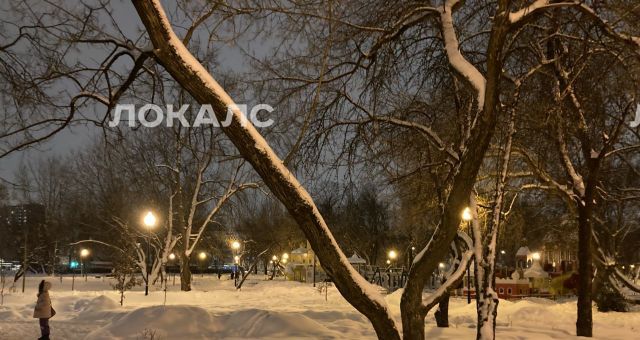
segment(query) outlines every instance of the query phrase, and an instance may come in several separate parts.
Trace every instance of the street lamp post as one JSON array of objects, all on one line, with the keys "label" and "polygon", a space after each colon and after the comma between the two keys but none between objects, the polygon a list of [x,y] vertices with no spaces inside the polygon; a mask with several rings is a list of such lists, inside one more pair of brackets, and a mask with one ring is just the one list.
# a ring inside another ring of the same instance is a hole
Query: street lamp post
[{"label": "street lamp post", "polygon": [[200,262],[200,267],[201,277],[204,277],[204,271],[203,269],[205,265],[204,264],[207,257],[206,253],[205,252],[201,252],[199,253],[199,257],[201,264]]},{"label": "street lamp post", "polygon": [[87,249],[82,249],[80,253],[81,261],[81,276],[84,276],[85,278],[85,282],[87,282],[87,275],[85,265],[85,259],[89,254],[89,250]]},{"label": "street lamp post", "polygon": [[[173,262],[176,258],[176,255],[173,253],[172,252],[169,256],[169,260],[173,263]],[[173,284],[175,287],[175,282],[176,274],[174,271],[173,276]]]},{"label": "street lamp post", "polygon": [[313,287],[316,287],[316,259],[315,252],[313,252],[313,283]]},{"label": "street lamp post", "polygon": [[504,260],[504,256],[506,253],[506,251],[505,250],[501,250],[500,253],[500,260],[501,270],[503,273],[503,275],[506,279],[507,275],[506,264]]},{"label": "street lamp post", "polygon": [[[467,224],[469,237],[472,237],[471,230],[471,223],[470,223],[473,217],[472,214],[470,207],[466,207],[463,212],[462,214],[462,218]],[[471,294],[470,290],[471,286],[471,282],[470,267],[468,267],[467,270],[467,296],[468,304],[472,303],[471,302]]]},{"label": "street lamp post", "polygon": [[411,268],[414,258],[415,250],[416,250],[415,246],[411,246],[410,249],[409,257],[408,266],[407,268]]},{"label": "street lamp post", "polygon": [[239,258],[238,254],[238,250],[239,250],[241,246],[240,242],[236,241],[233,241],[231,245],[232,250],[233,248],[234,262],[234,269],[235,267],[234,276],[234,286],[237,287],[238,281]]},{"label": "street lamp post", "polygon": [[147,263],[145,271],[146,276],[145,285],[145,296],[149,295],[148,294],[149,282],[149,277],[151,262],[150,260],[151,256],[150,248],[151,230],[155,225],[157,220],[153,213],[150,210],[145,216],[143,220],[144,224],[146,227],[148,232],[147,243],[147,256],[146,263]]},{"label": "street lamp post", "polygon": [[276,262],[278,261],[278,257],[275,255],[273,255],[271,263],[272,261],[273,265],[273,270],[272,279],[274,279],[276,274],[276,267],[277,263]]}]

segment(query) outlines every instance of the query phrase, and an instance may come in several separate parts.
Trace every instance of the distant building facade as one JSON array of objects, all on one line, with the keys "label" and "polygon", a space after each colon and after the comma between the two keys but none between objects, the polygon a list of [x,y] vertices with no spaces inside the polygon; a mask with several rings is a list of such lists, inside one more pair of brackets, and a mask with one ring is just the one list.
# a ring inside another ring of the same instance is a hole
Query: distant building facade
[{"label": "distant building facade", "polygon": [[39,234],[46,221],[46,210],[44,206],[40,204],[29,203],[27,204],[4,206],[0,207],[0,236],[0,258],[7,260],[17,260],[21,257],[19,253],[24,241],[24,236],[28,233],[33,233],[35,237]]}]

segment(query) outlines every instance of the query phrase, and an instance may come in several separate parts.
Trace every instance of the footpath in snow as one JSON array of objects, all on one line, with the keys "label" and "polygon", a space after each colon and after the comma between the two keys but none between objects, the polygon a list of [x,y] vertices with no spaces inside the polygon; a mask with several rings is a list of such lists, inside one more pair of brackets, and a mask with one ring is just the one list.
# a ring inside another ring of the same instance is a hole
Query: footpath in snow
[{"label": "footpath in snow", "polygon": [[[247,281],[241,291],[235,291],[232,280],[218,280],[216,276],[195,276],[192,292],[179,292],[179,283],[174,286],[170,279],[166,302],[163,306],[164,292],[157,288],[151,290],[149,296],[144,296],[142,286],[126,293],[124,307],[119,306],[119,293],[111,289],[110,279],[90,277],[87,282],[76,276],[75,291],[71,292],[71,278],[46,278],[54,284],[50,295],[57,314],[51,321],[52,339],[284,339],[316,338],[321,339],[375,339],[375,334],[369,322],[344,300],[333,286],[325,294],[309,284],[255,279]],[[575,322],[575,301],[556,302],[542,299],[529,299],[516,302],[501,301],[499,306],[497,339],[579,339],[573,335]],[[8,293],[0,310],[0,340],[39,338],[38,320],[31,318],[35,303],[37,286],[42,277],[28,277],[26,293]],[[452,299],[450,307],[450,329],[436,328],[432,313],[427,317],[427,338],[448,339],[475,339],[475,306],[462,299]],[[628,313],[599,313],[594,310],[594,339],[635,339],[640,326],[640,310]],[[395,292],[386,298],[399,323],[399,302],[401,292]]]}]

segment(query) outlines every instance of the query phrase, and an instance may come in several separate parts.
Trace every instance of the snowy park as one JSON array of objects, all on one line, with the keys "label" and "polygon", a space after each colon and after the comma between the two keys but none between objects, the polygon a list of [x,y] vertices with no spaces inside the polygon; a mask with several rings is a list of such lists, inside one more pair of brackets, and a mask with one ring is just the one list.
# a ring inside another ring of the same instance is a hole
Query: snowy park
[{"label": "snowy park", "polygon": [[[51,321],[52,330],[58,339],[316,339],[376,339],[375,333],[367,320],[344,300],[332,285],[325,291],[310,284],[286,281],[271,281],[260,278],[252,279],[240,291],[236,290],[228,275],[219,280],[215,275],[196,276],[192,292],[179,292],[179,286],[169,285],[165,300],[164,290],[153,289],[147,297],[140,287],[126,294],[124,306],[119,305],[119,294],[110,287],[111,279],[90,277],[87,282],[78,277],[75,291],[71,292],[71,277],[45,278],[53,283],[51,294],[53,306],[59,312]],[[576,339],[572,332],[575,321],[575,300],[555,301],[537,298],[530,298],[517,301],[501,300],[496,332],[499,339],[541,340],[548,339]],[[0,333],[3,340],[38,338],[38,327],[32,316],[38,282],[43,277],[29,277],[25,293],[9,293],[0,309]],[[472,339],[475,335],[475,305],[468,305],[464,297],[451,300],[449,328],[437,328],[431,314],[426,318],[426,334],[429,338],[446,339]],[[640,309],[629,313],[594,313],[594,339],[634,339],[639,329]],[[394,316],[399,320],[399,302],[401,290],[385,296]]]}]

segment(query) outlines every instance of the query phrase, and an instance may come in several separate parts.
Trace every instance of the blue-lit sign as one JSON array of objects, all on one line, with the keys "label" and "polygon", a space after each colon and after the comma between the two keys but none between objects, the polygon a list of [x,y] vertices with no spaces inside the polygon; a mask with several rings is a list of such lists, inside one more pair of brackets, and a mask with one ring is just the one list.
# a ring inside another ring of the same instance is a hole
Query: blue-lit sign
[{"label": "blue-lit sign", "polygon": [[71,261],[69,267],[72,269],[78,268],[79,264],[77,261]]}]

